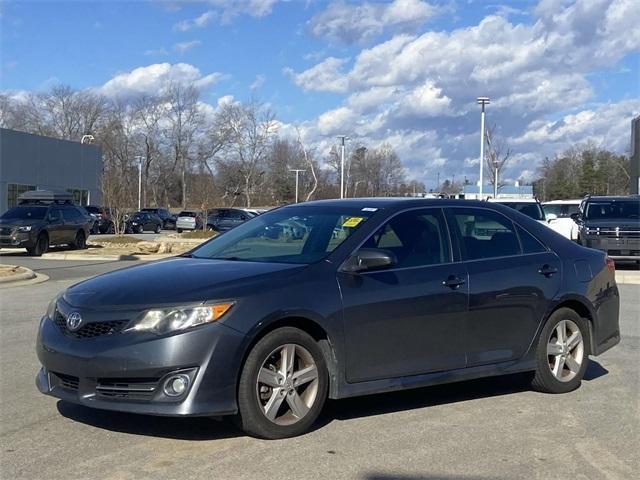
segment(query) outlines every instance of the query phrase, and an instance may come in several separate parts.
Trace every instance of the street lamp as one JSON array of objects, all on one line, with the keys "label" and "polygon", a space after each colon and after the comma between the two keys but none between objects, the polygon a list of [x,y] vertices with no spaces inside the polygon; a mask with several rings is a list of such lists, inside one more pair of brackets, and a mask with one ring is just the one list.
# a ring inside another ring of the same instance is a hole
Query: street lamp
[{"label": "street lamp", "polygon": [[138,211],[142,210],[141,209],[141,202],[142,180],[142,156],[137,156],[135,157],[138,161],[138,168],[139,172],[138,179]]},{"label": "street lamp", "polygon": [[481,120],[480,143],[480,170],[479,193],[479,198],[482,199],[483,193],[483,175],[484,153],[484,134],[485,112],[485,105],[489,105],[490,101],[489,97],[477,97],[477,102],[481,107]]},{"label": "street lamp", "polygon": [[341,140],[341,171],[340,194],[340,199],[344,198],[344,174],[345,152],[345,140],[349,139],[349,137],[344,135],[338,135],[337,138]]},{"label": "street lamp", "polygon": [[296,176],[295,187],[295,203],[298,203],[299,180],[299,174],[300,172],[304,172],[307,170],[303,169],[290,169],[290,171],[295,172]]}]

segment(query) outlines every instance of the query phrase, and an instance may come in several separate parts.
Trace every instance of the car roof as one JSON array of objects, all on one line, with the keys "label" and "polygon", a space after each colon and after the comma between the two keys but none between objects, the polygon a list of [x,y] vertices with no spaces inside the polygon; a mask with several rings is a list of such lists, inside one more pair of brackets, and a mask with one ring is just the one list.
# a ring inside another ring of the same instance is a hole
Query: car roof
[{"label": "car roof", "polygon": [[589,201],[626,201],[633,200],[640,201],[640,195],[628,195],[626,196],[591,196],[584,199],[588,202]]},{"label": "car roof", "polygon": [[419,198],[411,197],[374,197],[370,198],[365,197],[361,198],[335,199],[322,200],[318,200],[288,205],[280,208],[311,207],[341,207],[364,208],[389,209],[390,210],[418,207],[437,207],[454,206],[477,207],[486,207],[488,202],[480,200]]},{"label": "car roof", "polygon": [[494,203],[501,203],[499,204],[507,203],[539,203],[538,199],[532,198],[517,199],[509,198],[503,198],[505,199],[500,198],[496,199],[493,198],[488,200],[489,202]]}]

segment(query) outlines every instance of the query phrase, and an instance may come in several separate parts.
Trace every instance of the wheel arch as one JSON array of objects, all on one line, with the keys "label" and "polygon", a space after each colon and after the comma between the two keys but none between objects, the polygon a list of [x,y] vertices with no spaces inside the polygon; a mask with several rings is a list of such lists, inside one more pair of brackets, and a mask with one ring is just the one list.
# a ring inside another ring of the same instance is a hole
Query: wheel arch
[{"label": "wheel arch", "polygon": [[588,344],[590,353],[595,351],[594,338],[594,329],[595,313],[588,300],[576,295],[569,295],[560,298],[555,301],[545,316],[544,320],[541,324],[536,339],[537,339],[549,318],[553,313],[562,308],[567,308],[573,311],[581,317],[586,319],[589,327],[589,340]]},{"label": "wheel arch", "polygon": [[289,314],[280,316],[261,322],[249,335],[249,340],[245,346],[236,383],[240,381],[240,374],[247,358],[253,348],[258,341],[271,332],[279,328],[286,327],[291,327],[296,328],[306,333],[316,340],[322,352],[329,375],[329,398],[335,398],[335,392],[337,391],[338,373],[338,364],[334,349],[335,345],[329,332],[308,314]]}]

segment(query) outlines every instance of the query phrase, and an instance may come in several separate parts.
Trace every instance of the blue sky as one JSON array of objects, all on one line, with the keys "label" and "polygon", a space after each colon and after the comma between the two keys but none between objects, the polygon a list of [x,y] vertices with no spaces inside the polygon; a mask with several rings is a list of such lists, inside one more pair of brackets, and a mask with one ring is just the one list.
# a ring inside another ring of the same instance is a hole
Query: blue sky
[{"label": "blue sky", "polygon": [[140,1],[0,2],[1,43],[0,88],[6,92],[42,90],[58,82],[78,88],[101,88],[119,74],[104,93],[157,88],[164,75],[184,77],[186,82],[203,78],[202,99],[213,105],[225,95],[242,100],[254,95],[271,105],[286,130],[296,124],[320,153],[329,148],[336,133],[346,132],[371,147],[387,141],[399,150],[411,176],[428,181],[438,172],[443,176],[476,171],[478,125],[474,97],[488,93],[496,102],[488,109],[488,123],[495,125],[517,155],[510,169],[512,178],[533,174],[540,159],[585,140],[623,152],[628,141],[629,120],[640,110],[640,10],[635,0],[447,1],[400,0],[355,2],[349,1],[213,0],[198,2]]}]

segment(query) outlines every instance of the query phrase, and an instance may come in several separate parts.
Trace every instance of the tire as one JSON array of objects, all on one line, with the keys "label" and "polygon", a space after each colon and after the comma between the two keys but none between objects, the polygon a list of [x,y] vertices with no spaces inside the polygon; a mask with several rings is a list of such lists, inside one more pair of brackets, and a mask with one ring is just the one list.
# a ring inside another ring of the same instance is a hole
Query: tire
[{"label": "tire", "polygon": [[73,249],[86,249],[86,237],[84,232],[82,231],[78,231],[74,240],[69,246]]},{"label": "tire", "polygon": [[[314,423],[321,411],[327,396],[328,386],[328,374],[323,355],[318,343],[306,333],[298,329],[290,327],[283,327],[269,333],[259,340],[250,352],[243,366],[238,388],[238,400],[239,414],[236,420],[240,427],[249,435],[266,439],[276,439],[292,437],[305,433]],[[292,352],[294,360],[291,368],[285,368],[288,363],[283,358],[291,358],[282,351]],[[260,371],[268,372],[267,376],[259,375]],[[273,418],[268,419],[268,412]],[[267,379],[266,383],[259,379]]]},{"label": "tire", "polygon": [[38,257],[47,252],[49,245],[49,240],[47,234],[42,233],[38,236],[35,247],[30,248],[26,248],[29,255]]},{"label": "tire", "polygon": [[162,229],[160,225],[157,225],[154,231],[155,235],[156,234],[162,233],[161,232]]},{"label": "tire", "polygon": [[136,229],[134,233],[139,234],[140,234],[144,233],[144,229],[143,226],[139,225]]},{"label": "tire", "polygon": [[177,233],[181,233],[184,231],[181,229],[177,229]]},{"label": "tire", "polygon": [[106,233],[109,234],[114,234],[115,232],[115,225],[112,223],[110,223],[107,229]]},{"label": "tire", "polygon": [[[577,389],[580,385],[589,361],[589,328],[588,321],[569,308],[560,308],[550,315],[539,337],[536,352],[536,362],[537,366],[532,381],[532,389],[547,393],[565,393]],[[565,343],[561,338],[563,330]],[[576,332],[580,333],[574,339]],[[575,342],[572,347],[571,342]]]}]

